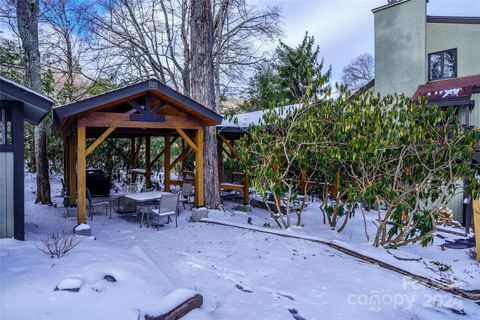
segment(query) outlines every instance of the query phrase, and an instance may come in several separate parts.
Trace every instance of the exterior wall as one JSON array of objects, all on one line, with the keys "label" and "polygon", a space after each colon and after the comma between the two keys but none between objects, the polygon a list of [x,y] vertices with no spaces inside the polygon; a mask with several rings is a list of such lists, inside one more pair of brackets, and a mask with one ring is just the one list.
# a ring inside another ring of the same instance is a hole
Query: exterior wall
[{"label": "exterior wall", "polygon": [[11,130],[12,144],[6,145],[0,143],[0,238],[5,237],[13,237],[18,240],[24,240],[24,106],[22,102],[0,100],[0,106],[11,109]]},{"label": "exterior wall", "polygon": [[477,127],[478,128],[480,128],[480,93],[477,93],[472,95],[471,100],[473,100],[475,101],[475,105],[473,109],[470,113],[469,118],[470,125],[473,125]]},{"label": "exterior wall", "polygon": [[[463,205],[464,195],[462,190],[463,182],[459,180],[459,188],[454,196],[448,203],[446,206],[453,211],[454,215],[454,219],[460,222],[464,223],[463,219],[464,203]],[[471,100],[475,100],[475,107],[470,111],[468,107],[461,110],[459,114],[464,124],[466,119],[465,112],[469,112],[469,125],[473,125],[480,128],[480,93],[472,94]]]},{"label": "exterior wall", "polygon": [[450,210],[452,210],[454,216],[454,220],[458,221],[462,223],[464,222],[463,220],[464,202],[463,181],[459,181],[458,184],[458,188],[453,197],[446,205]]},{"label": "exterior wall", "polygon": [[404,93],[409,96],[413,95],[418,86],[425,83],[427,78],[426,51],[426,0],[410,0],[374,10],[375,32],[375,90],[381,94]]},{"label": "exterior wall", "polygon": [[427,53],[431,53],[450,49],[457,48],[457,77],[476,75],[480,74],[480,24],[462,24],[440,23],[427,23]]},{"label": "exterior wall", "polygon": [[0,238],[10,238],[14,236],[14,192],[13,194],[14,186],[14,175],[13,152],[0,152]]}]

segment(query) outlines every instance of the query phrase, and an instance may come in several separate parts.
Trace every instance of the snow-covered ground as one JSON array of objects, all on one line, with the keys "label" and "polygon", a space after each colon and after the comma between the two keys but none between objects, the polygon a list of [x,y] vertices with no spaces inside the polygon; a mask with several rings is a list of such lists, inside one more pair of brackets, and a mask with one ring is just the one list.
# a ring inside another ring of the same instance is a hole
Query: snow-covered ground
[{"label": "snow-covered ground", "polygon": [[[464,240],[473,237],[473,233],[463,237],[464,229],[440,226],[443,230],[453,231],[453,233],[439,231],[435,235],[433,244],[424,248],[418,243],[407,245],[394,250],[387,250],[373,247],[372,242],[375,236],[376,228],[374,223],[377,218],[377,212],[372,211],[366,215],[367,232],[371,241],[367,241],[362,213],[358,210],[353,219],[348,221],[347,226],[341,233],[331,229],[328,225],[324,224],[319,202],[313,202],[305,209],[302,218],[302,227],[295,227],[296,218],[293,214],[292,221],[293,227],[284,232],[291,234],[314,236],[326,241],[332,241],[337,244],[360,253],[391,264],[418,275],[438,280],[448,286],[460,288],[467,290],[480,290],[480,265],[467,254],[468,249],[450,249],[444,244],[460,239]],[[247,214],[244,212],[232,210],[236,205],[232,203],[226,203],[226,213],[209,216],[215,220],[246,224],[249,218],[252,225],[259,226],[269,223],[272,229],[276,229],[276,225],[271,218],[267,210],[255,208],[252,213]],[[442,271],[445,267],[448,271]]]},{"label": "snow-covered ground", "polygon": [[[76,221],[63,218],[64,209],[33,205],[32,183],[27,180],[26,227],[26,241],[0,240],[0,319],[143,319],[144,314],[154,314],[161,309],[161,299],[176,288],[184,288],[203,294],[204,307],[189,314],[186,319],[382,319],[387,315],[393,319],[479,319],[480,307],[473,302],[422,286],[398,274],[353,258],[323,245],[307,241],[280,237],[241,229],[187,221],[189,211],[182,211],[178,229],[170,223],[158,231],[154,228],[139,228],[138,224],[118,217],[96,216],[89,223],[92,227],[94,238],[83,238],[78,246],[62,259],[51,258],[39,250],[40,240],[53,231],[71,231]],[[306,213],[304,228],[295,228],[288,232],[306,233],[359,245],[366,241],[352,230],[338,236]],[[212,213],[209,218],[246,223],[247,216],[238,212],[224,214]],[[80,292],[54,291],[59,283],[63,285],[81,284]],[[265,211],[257,210],[251,214],[254,224],[263,225]],[[111,282],[104,280],[105,275],[113,276],[117,281]]]}]

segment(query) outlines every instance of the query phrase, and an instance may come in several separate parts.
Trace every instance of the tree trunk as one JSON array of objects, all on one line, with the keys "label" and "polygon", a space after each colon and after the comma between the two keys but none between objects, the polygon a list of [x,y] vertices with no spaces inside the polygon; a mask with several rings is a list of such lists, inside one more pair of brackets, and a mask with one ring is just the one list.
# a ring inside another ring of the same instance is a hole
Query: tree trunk
[{"label": "tree trunk", "polygon": [[[39,48],[38,33],[39,0],[17,0],[17,22],[22,44],[27,60],[26,75],[28,84],[32,90],[42,93],[41,74],[41,68]],[[46,145],[46,125],[44,119],[35,129],[35,161],[37,184],[36,203],[51,204],[49,176],[48,159]]]},{"label": "tree trunk", "polygon": [[[213,50],[213,24],[210,0],[191,0],[191,90],[192,98],[212,110],[216,112],[215,95],[214,71]],[[217,154],[216,126],[205,127],[204,142],[204,175],[205,203],[208,208],[218,209],[221,205],[219,188]]]}]

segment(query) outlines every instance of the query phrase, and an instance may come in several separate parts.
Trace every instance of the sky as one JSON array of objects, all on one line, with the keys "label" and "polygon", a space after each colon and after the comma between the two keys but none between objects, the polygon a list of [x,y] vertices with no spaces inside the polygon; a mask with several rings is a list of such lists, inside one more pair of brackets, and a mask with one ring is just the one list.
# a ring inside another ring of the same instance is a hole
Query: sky
[{"label": "sky", "polygon": [[[340,80],[343,67],[360,54],[367,52],[373,55],[374,51],[373,14],[371,10],[388,3],[386,0],[255,0],[261,6],[280,6],[282,10],[284,35],[282,37],[282,41],[290,45],[299,44],[306,30],[313,35],[320,48],[320,55],[325,57],[326,65],[332,65],[333,69],[332,80],[336,81]],[[428,6],[428,15],[475,16],[480,16],[480,0],[430,0]]]}]

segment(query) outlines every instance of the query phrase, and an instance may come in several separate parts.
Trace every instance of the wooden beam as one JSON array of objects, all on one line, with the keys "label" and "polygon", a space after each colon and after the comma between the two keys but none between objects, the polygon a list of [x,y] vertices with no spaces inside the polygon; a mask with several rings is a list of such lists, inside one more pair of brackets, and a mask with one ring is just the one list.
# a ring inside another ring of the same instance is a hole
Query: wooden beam
[{"label": "wooden beam", "polygon": [[159,103],[158,105],[153,107],[151,111],[151,112],[155,114],[167,106],[168,106],[167,103]]},{"label": "wooden beam", "polygon": [[[185,159],[186,157],[182,159],[181,168],[182,172],[186,170],[186,164]],[[182,154],[183,152],[187,147],[186,146],[185,140],[181,139],[181,144]]]},{"label": "wooden beam", "polygon": [[165,147],[164,149],[162,149],[160,153],[150,162],[150,166],[153,167],[154,164],[161,158],[165,151]]},{"label": "wooden beam", "polygon": [[70,206],[76,206],[77,202],[77,188],[76,165],[76,138],[72,133],[69,137],[69,153],[68,157],[69,165],[68,164],[69,176],[68,189],[70,197]]},{"label": "wooden beam", "polygon": [[77,172],[78,194],[78,212],[77,216],[78,224],[85,223],[87,222],[86,215],[86,128],[82,126],[77,126]]},{"label": "wooden beam", "polygon": [[94,151],[96,147],[108,137],[116,128],[115,127],[111,127],[107,129],[86,149],[86,156],[87,156]]},{"label": "wooden beam", "polygon": [[192,149],[193,149],[196,153],[198,149],[197,146],[183,130],[179,128],[176,129],[176,130],[179,134]]},{"label": "wooden beam", "polygon": [[228,157],[228,158],[233,159],[234,159],[233,153],[232,155],[229,151],[229,150],[226,149],[224,144],[222,144],[222,147],[221,147],[223,151],[224,152],[225,152]]},{"label": "wooden beam", "polygon": [[144,112],[144,108],[134,100],[129,100],[127,101],[129,105],[133,107],[134,109],[140,113]]},{"label": "wooden beam", "polygon": [[185,148],[177,158],[172,162],[171,167],[173,168],[179,161],[183,161],[192,151],[192,149],[187,147],[188,148]]},{"label": "wooden beam", "polygon": [[234,157],[239,158],[239,154],[238,152],[232,144],[221,134],[220,133],[220,137],[223,142],[228,148],[231,152]]},{"label": "wooden beam", "polygon": [[[165,152],[165,148],[151,161],[151,164],[152,168],[153,166],[161,157],[164,153]],[[178,138],[178,136],[176,136],[171,140],[171,144],[173,144]]]},{"label": "wooden beam", "polygon": [[119,149],[108,139],[106,139],[105,142],[110,145],[111,148],[115,151],[124,159],[126,163],[129,163],[130,159],[129,161],[128,157]]},{"label": "wooden beam", "polygon": [[474,232],[476,243],[476,253],[477,261],[480,262],[480,199],[474,199],[473,202],[473,216]]},{"label": "wooden beam", "polygon": [[150,157],[151,157],[150,147],[151,137],[149,136],[147,136],[145,142],[145,159],[146,169],[145,167],[146,173],[146,188],[149,189],[151,188],[151,161]]},{"label": "wooden beam", "polygon": [[164,153],[164,174],[165,190],[166,192],[170,192],[170,173],[171,169],[170,162],[170,145],[171,147],[170,135],[166,135],[165,137],[165,141],[164,146],[165,144]]},{"label": "wooden beam", "polygon": [[184,116],[175,116],[165,115],[165,122],[141,121],[131,121],[129,113],[99,112],[92,112],[78,116],[78,123],[80,126],[91,127],[106,127],[129,128],[159,129],[175,129],[179,128],[192,129],[203,127],[203,125],[198,121],[190,117]]},{"label": "wooden beam", "polygon": [[204,132],[203,128],[199,128],[196,133],[196,140],[198,148],[195,151],[195,171],[196,169],[195,178],[195,203],[196,207],[200,207],[204,206],[204,161],[203,157],[204,141]]}]

